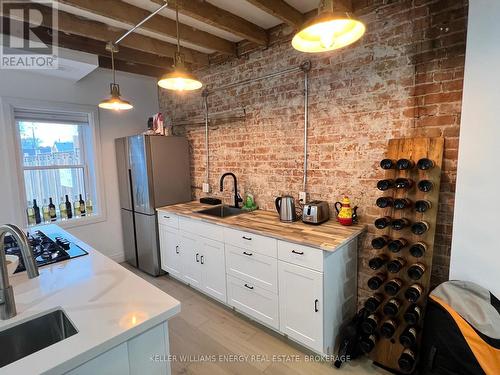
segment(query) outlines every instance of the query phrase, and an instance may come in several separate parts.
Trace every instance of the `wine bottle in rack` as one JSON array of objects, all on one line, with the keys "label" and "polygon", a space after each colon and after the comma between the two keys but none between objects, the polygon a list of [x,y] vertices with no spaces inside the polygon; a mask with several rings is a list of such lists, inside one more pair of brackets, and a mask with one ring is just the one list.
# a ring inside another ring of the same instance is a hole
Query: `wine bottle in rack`
[{"label": "wine bottle in rack", "polygon": [[419,200],[415,202],[415,211],[421,213],[423,213],[431,209],[432,205],[428,200]]},{"label": "wine bottle in rack", "polygon": [[391,239],[387,236],[381,236],[374,238],[371,242],[372,247],[375,249],[381,249],[385,247],[390,240]]},{"label": "wine bottle in rack", "polygon": [[397,316],[402,306],[401,302],[397,299],[396,298],[392,298],[384,305],[383,309],[383,313],[387,316],[392,317]]},{"label": "wine bottle in rack", "polygon": [[386,264],[389,260],[388,256],[385,255],[385,254],[381,254],[377,256],[370,259],[368,263],[370,269],[374,270],[378,270]]},{"label": "wine bottle in rack", "polygon": [[375,220],[374,224],[377,229],[384,229],[391,225],[392,220],[390,217],[386,216],[384,217],[382,217]]},{"label": "wine bottle in rack", "polygon": [[387,246],[388,246],[389,251],[395,253],[399,252],[408,245],[408,241],[406,239],[402,238],[398,238],[389,242]]},{"label": "wine bottle in rack", "polygon": [[377,329],[379,325],[379,317],[375,314],[371,313],[361,324],[361,328],[364,333],[369,335],[374,333]]},{"label": "wine bottle in rack", "polygon": [[406,262],[407,261],[403,258],[401,256],[390,261],[387,265],[387,270],[391,273],[396,273],[400,272],[403,267],[405,266]]},{"label": "wine bottle in rack", "polygon": [[394,208],[400,210],[409,208],[412,204],[411,200],[410,200],[406,198],[399,198],[394,200]]},{"label": "wine bottle in rack", "polygon": [[434,168],[435,165],[433,161],[427,158],[423,158],[417,161],[417,168],[421,170],[428,170]]},{"label": "wine bottle in rack", "polygon": [[381,336],[387,339],[389,339],[393,336],[396,331],[398,327],[398,326],[397,322],[393,319],[386,319],[382,324],[380,328],[380,332]]},{"label": "wine bottle in rack", "polygon": [[413,180],[406,178],[397,178],[394,183],[395,188],[398,189],[410,189],[413,185],[414,184]]},{"label": "wine bottle in rack", "polygon": [[420,298],[423,294],[423,288],[420,284],[416,283],[414,283],[406,289],[405,293],[405,297],[408,301],[412,303],[416,303]]},{"label": "wine bottle in rack", "polygon": [[379,197],[376,201],[376,206],[380,208],[385,208],[392,207],[394,203],[394,201],[392,197]]},{"label": "wine bottle in rack", "polygon": [[409,249],[410,254],[414,257],[419,258],[424,256],[427,250],[427,246],[425,243],[421,242],[417,242],[417,243],[411,245]]},{"label": "wine bottle in rack", "polygon": [[402,158],[403,159],[399,159],[396,164],[396,169],[401,170],[409,170],[414,168],[415,164],[414,162],[408,159]]},{"label": "wine bottle in rack", "polygon": [[379,293],[375,293],[375,294],[371,296],[365,301],[364,305],[365,309],[371,313],[375,312],[380,306],[384,300],[384,296],[383,295]]},{"label": "wine bottle in rack", "polygon": [[417,342],[417,331],[416,327],[411,326],[404,329],[404,330],[399,337],[399,342],[406,348],[414,347]]},{"label": "wine bottle in rack", "polygon": [[378,341],[378,335],[375,333],[370,335],[362,337],[359,343],[361,350],[366,354],[370,353],[373,349]]},{"label": "wine bottle in rack", "polygon": [[392,220],[391,225],[392,229],[398,231],[402,230],[407,227],[411,224],[409,220],[405,218],[398,218],[400,219],[396,219]]},{"label": "wine bottle in rack", "polygon": [[423,180],[419,181],[417,186],[419,190],[426,193],[431,191],[433,187],[433,183],[431,181],[427,180]]},{"label": "wine bottle in rack", "polygon": [[387,159],[387,158],[380,161],[380,167],[385,170],[394,169],[396,166],[396,161],[395,161],[391,159]]},{"label": "wine bottle in rack", "polygon": [[425,264],[418,262],[409,267],[407,271],[408,277],[413,280],[416,281],[422,278],[426,270]]},{"label": "wine bottle in rack", "polygon": [[394,188],[395,184],[395,181],[391,179],[386,179],[378,181],[377,186],[378,189],[382,191],[386,191],[392,188]]},{"label": "wine bottle in rack", "polygon": [[384,287],[384,290],[388,295],[393,296],[397,295],[401,290],[403,286],[403,282],[400,278],[396,278],[387,282]]},{"label": "wine bottle in rack", "polygon": [[401,370],[406,373],[410,373],[414,369],[416,362],[416,355],[414,351],[408,348],[405,348],[400,356],[398,360],[398,365]]},{"label": "wine bottle in rack", "polygon": [[379,272],[368,280],[367,284],[370,289],[372,290],[376,290],[380,288],[386,280],[387,278],[386,274]]},{"label": "wine bottle in rack", "polygon": [[413,233],[416,235],[422,235],[426,233],[429,229],[430,228],[428,223],[424,221],[420,221],[412,224],[411,229],[412,233]]},{"label": "wine bottle in rack", "polygon": [[422,315],[422,311],[420,307],[416,304],[411,304],[407,309],[404,314],[403,317],[405,322],[410,325],[415,325],[419,324]]}]

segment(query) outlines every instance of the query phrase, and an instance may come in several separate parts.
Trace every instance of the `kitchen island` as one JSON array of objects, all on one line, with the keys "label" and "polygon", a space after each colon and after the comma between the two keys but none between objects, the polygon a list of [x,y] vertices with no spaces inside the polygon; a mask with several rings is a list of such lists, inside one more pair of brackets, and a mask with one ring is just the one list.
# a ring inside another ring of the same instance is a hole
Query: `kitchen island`
[{"label": "kitchen island", "polygon": [[0,332],[53,311],[62,310],[77,331],[74,335],[14,362],[0,369],[1,375],[20,374],[108,374],[153,374],[170,375],[170,366],[166,359],[169,353],[168,320],[180,311],[180,302],[129,271],[55,225],[43,226],[44,233],[63,236],[87,251],[88,255],[40,268],[40,276],[29,280],[25,272],[10,277],[14,290],[18,315],[11,319],[0,321]]}]

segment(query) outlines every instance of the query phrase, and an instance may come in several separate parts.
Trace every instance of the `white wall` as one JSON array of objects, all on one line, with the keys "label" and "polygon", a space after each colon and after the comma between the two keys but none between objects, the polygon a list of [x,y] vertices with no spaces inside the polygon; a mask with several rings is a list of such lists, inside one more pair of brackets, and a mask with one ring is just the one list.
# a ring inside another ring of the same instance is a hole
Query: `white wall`
[{"label": "white wall", "polygon": [[[109,256],[117,260],[123,259],[123,244],[122,240],[116,164],[114,145],[114,138],[140,133],[145,129],[148,117],[158,111],[158,100],[156,80],[148,77],[118,72],[117,81],[120,85],[123,96],[134,104],[134,109],[124,112],[99,110],[102,167],[107,213],[104,222],[75,227],[68,230],[73,234]],[[109,70],[97,69],[89,75],[77,82],[21,71],[0,70],[0,97],[13,97],[79,104],[96,105],[103,98],[109,96],[109,83],[112,75]],[[11,125],[0,120],[0,197],[0,223],[21,223],[23,208],[20,203],[17,187],[13,142],[13,138],[8,129]]]},{"label": "white wall", "polygon": [[456,198],[450,273],[450,279],[460,279],[475,282],[500,296],[500,112],[500,21],[500,2],[488,0],[471,0],[469,7],[469,14],[463,104],[460,139]]}]

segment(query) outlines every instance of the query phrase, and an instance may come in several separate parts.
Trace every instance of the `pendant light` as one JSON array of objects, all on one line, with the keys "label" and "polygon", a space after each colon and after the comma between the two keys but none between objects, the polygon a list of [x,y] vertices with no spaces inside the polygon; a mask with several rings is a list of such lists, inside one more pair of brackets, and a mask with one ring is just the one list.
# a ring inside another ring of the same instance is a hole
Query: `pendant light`
[{"label": "pendant light", "polygon": [[118,51],[118,47],[111,43],[109,43],[106,47],[111,53],[112,73],[113,77],[113,81],[110,85],[110,97],[100,102],[98,106],[104,109],[109,109],[117,111],[122,110],[129,110],[133,108],[133,105],[129,102],[125,100],[120,97],[120,87],[116,82],[114,60],[114,53]]},{"label": "pendant light", "polygon": [[305,23],[294,37],[292,41],[292,46],[297,50],[303,52],[313,53],[330,51],[344,47],[353,43],[363,36],[366,29],[365,25],[360,21],[354,18],[344,7],[340,8],[334,3],[341,0],[321,0],[318,9],[318,14],[313,18]]},{"label": "pendant light", "polygon": [[188,70],[185,65],[183,56],[180,51],[179,21],[178,12],[178,5],[176,0],[176,15],[177,49],[174,59],[173,71],[166,74],[158,81],[158,85],[163,88],[176,91],[189,91],[196,90],[202,87],[202,83],[195,78]]}]

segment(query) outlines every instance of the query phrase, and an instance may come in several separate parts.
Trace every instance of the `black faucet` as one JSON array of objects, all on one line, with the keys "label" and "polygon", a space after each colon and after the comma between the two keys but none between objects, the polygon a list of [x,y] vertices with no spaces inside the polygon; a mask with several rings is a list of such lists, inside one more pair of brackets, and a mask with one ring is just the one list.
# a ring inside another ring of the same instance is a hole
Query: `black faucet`
[{"label": "black faucet", "polygon": [[237,185],[237,180],[236,175],[230,172],[227,172],[222,175],[220,181],[220,189],[221,193],[223,190],[223,186],[224,178],[227,176],[232,176],[234,181],[234,204],[232,207],[236,208],[240,208],[238,203],[243,201],[243,200],[238,192]]}]

